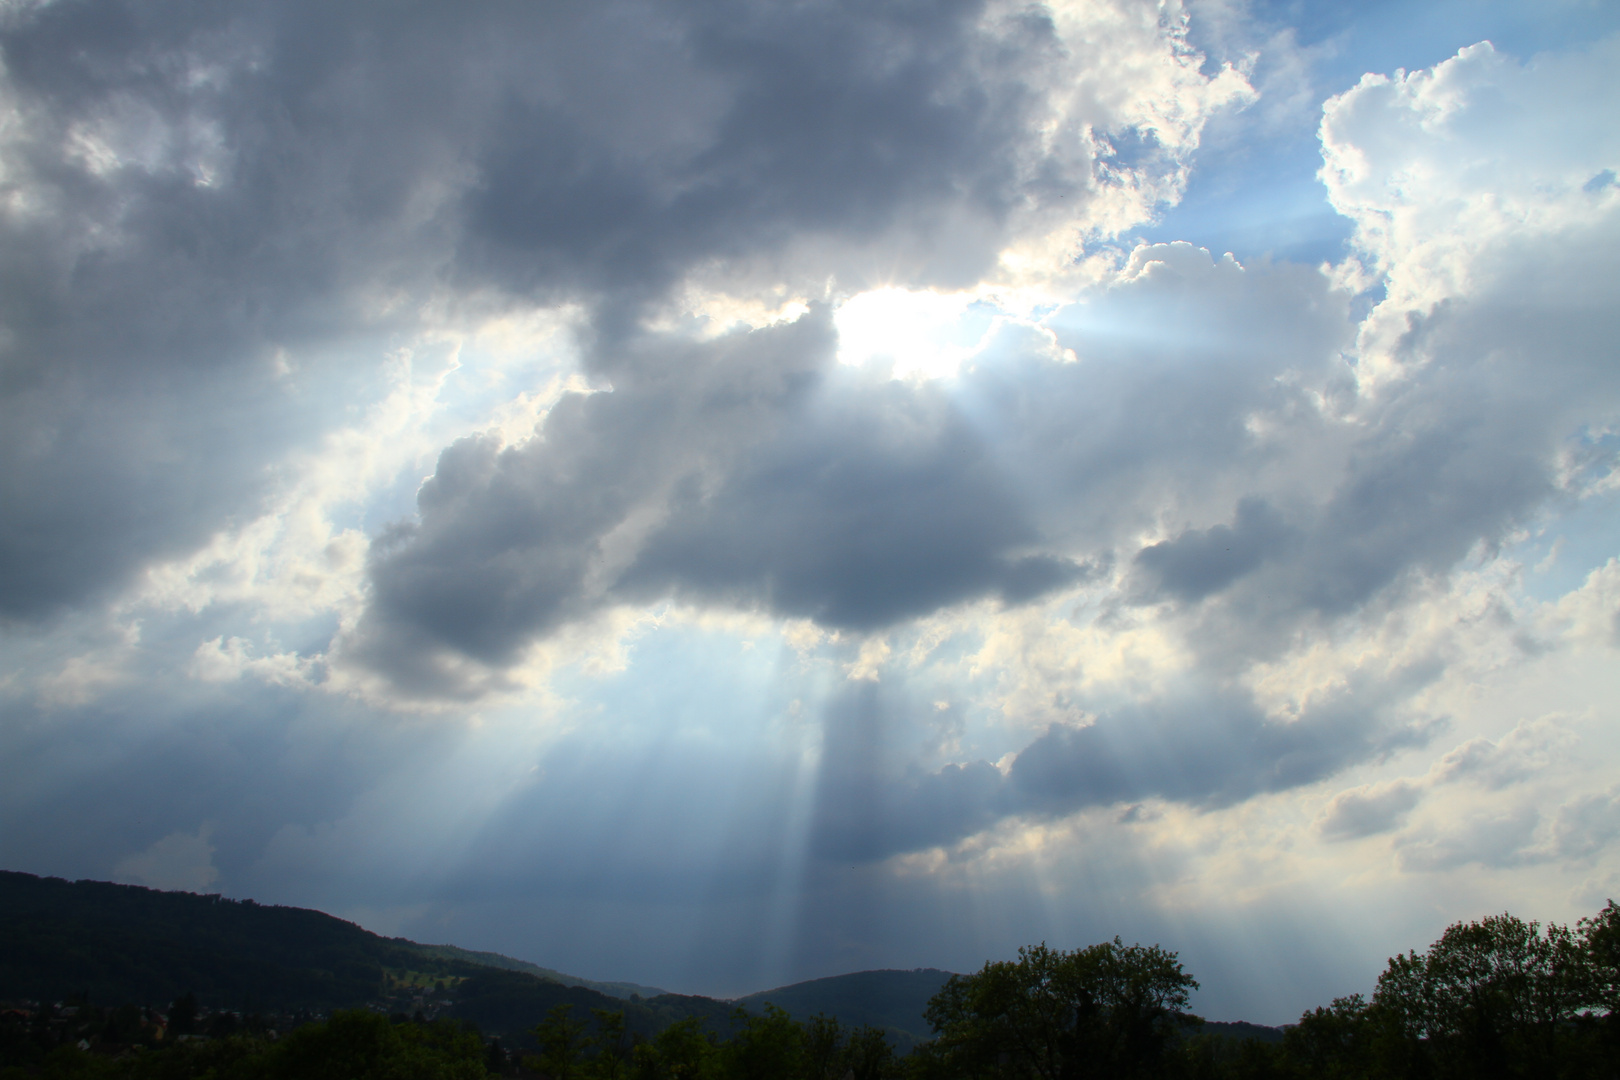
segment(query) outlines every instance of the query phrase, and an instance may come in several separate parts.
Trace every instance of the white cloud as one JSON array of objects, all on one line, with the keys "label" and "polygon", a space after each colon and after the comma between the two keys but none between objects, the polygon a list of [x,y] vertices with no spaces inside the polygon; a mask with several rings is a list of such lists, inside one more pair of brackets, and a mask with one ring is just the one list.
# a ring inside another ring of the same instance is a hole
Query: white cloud
[{"label": "white cloud", "polygon": [[1325,163],[1321,173],[1333,205],[1356,223],[1355,244],[1389,292],[1361,330],[1362,377],[1372,386],[1427,353],[1418,331],[1446,299],[1480,300],[1505,286],[1520,293],[1500,300],[1533,308],[1578,309],[1603,302],[1605,288],[1592,278],[1594,259],[1612,264],[1620,193],[1606,187],[1587,191],[1593,179],[1620,160],[1620,135],[1603,118],[1620,109],[1620,90],[1612,76],[1620,39],[1609,39],[1580,52],[1541,56],[1526,65],[1497,52],[1488,41],[1468,47],[1433,68],[1393,77],[1368,74],[1357,87],[1326,102],[1321,132]]},{"label": "white cloud", "polygon": [[1564,719],[1556,714],[1519,724],[1497,741],[1477,737],[1456,747],[1437,761],[1431,773],[1436,783],[1464,780],[1471,780],[1492,789],[1499,789],[1525,780],[1567,756],[1573,749],[1574,740]]}]

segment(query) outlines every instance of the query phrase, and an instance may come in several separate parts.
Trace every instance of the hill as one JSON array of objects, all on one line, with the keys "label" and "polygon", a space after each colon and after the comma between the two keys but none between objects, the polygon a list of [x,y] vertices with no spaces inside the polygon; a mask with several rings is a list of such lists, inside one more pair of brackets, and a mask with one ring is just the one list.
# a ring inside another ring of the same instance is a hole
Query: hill
[{"label": "hill", "polygon": [[576,980],[505,957],[378,936],[354,924],[317,911],[93,881],[76,882],[0,870],[0,999],[60,1000],[78,995],[105,1006],[132,1003],[161,1007],[190,992],[210,1008],[269,1013],[321,1012],[359,1006],[409,1012],[419,1009],[472,1021],[489,1033],[518,1038],[557,1004],[572,1004],[575,1016],[588,1019],[592,1009],[624,1010],[629,1030],[649,1036],[684,1016],[728,1017],[733,1006],[712,1000],[653,992],[645,1001],[627,1001],[595,988],[634,986]]},{"label": "hill", "polygon": [[772,1003],[802,1021],[818,1013],[833,1017],[846,1027],[872,1026],[884,1030],[898,1053],[907,1053],[916,1043],[931,1037],[923,1015],[928,1002],[951,976],[950,972],[934,969],[866,971],[808,981],[764,991],[738,999],[737,1003],[755,1013]]}]

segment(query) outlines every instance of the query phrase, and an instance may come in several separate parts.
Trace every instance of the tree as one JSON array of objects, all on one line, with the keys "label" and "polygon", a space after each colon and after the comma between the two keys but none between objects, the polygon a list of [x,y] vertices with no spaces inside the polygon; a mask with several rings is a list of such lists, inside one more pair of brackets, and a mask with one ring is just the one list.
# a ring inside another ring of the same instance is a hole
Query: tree
[{"label": "tree", "polygon": [[1297,1075],[1318,1080],[1346,1080],[1388,1076],[1423,1075],[1421,1048],[1408,1039],[1400,1022],[1385,1006],[1367,1000],[1359,993],[1334,999],[1329,1007],[1318,1007],[1303,1014],[1298,1022],[1287,1030],[1282,1044],[1284,1058]]},{"label": "tree", "polygon": [[696,1017],[689,1017],[667,1027],[652,1040],[634,1046],[632,1061],[632,1075],[638,1080],[705,1080],[717,1073],[718,1048],[714,1038]]},{"label": "tree", "polygon": [[596,1033],[591,1041],[596,1050],[590,1071],[594,1080],[621,1080],[628,1075],[630,1051],[625,1015],[622,1010],[591,1009],[596,1021]]},{"label": "tree", "polygon": [[1620,906],[1611,898],[1596,916],[1582,918],[1578,925],[1578,943],[1585,956],[1587,968],[1586,1005],[1611,1017],[1620,1016]]},{"label": "tree", "polygon": [[805,1034],[803,1029],[785,1010],[767,1003],[763,1015],[754,1015],[739,1007],[734,1014],[734,1022],[741,1026],[725,1046],[727,1076],[742,1080],[786,1080],[803,1074],[805,1058]]},{"label": "tree", "polygon": [[588,1044],[585,1023],[571,1018],[572,1004],[564,1003],[553,1007],[545,1018],[532,1032],[541,1048],[538,1058],[539,1070],[552,1080],[571,1080],[580,1075],[582,1057]]},{"label": "tree", "polygon": [[1578,925],[1577,938],[1585,964],[1584,1004],[1598,1015],[1588,1019],[1587,1025],[1595,1039],[1590,1051],[1596,1059],[1606,1062],[1612,1074],[1620,1064],[1620,907],[1611,898],[1597,915],[1581,919]]},{"label": "tree", "polygon": [[386,1017],[363,1010],[335,1012],[328,1021],[298,1028],[266,1054],[257,1072],[250,1061],[243,1061],[235,1067],[198,1075],[263,1077],[270,1080],[482,1080],[486,1075],[483,1064],[484,1048],[480,1036],[449,1021],[425,1025],[392,1022]]},{"label": "tree", "polygon": [[1374,994],[1374,1004],[1388,1013],[1408,1040],[1421,1043],[1441,1073],[1476,1077],[1552,1075],[1560,1027],[1575,1019],[1590,995],[1589,967],[1580,945],[1569,929],[1552,923],[1545,927],[1505,914],[1470,923],[1453,924],[1426,953],[1411,952],[1391,958]]},{"label": "tree", "polygon": [[1053,951],[1045,945],[1020,949],[1018,961],[989,962],[977,975],[953,976],[929,1004],[926,1016],[938,1039],[928,1055],[932,1066],[951,1074],[979,1077],[1038,1077],[1042,1080],[1072,1080],[1081,1076],[1134,1077],[1157,1073],[1197,982],[1180,967],[1176,954],[1156,946],[1126,945],[1116,939],[1073,952]]}]

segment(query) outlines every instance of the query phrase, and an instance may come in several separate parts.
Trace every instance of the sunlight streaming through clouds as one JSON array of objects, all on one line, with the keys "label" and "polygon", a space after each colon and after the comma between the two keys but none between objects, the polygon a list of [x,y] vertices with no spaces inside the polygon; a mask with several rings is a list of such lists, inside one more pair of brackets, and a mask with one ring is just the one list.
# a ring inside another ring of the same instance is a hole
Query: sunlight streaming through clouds
[{"label": "sunlight streaming through clouds", "polygon": [[1067,948],[1120,935],[1177,949],[1203,982],[1202,1015],[1272,1022],[1368,985],[1383,957],[1487,911],[1568,920],[1620,889],[1620,543],[1619,194],[1620,28],[1608,11],[1569,3],[1534,21],[1504,3],[1325,10],[1261,3],[679,4],[417,6],[227,3],[200,10],[61,1],[0,12],[0,453],[0,864],[13,869],[202,889],[346,913],[377,929],[501,951],[581,974],[724,995],[866,967],[974,968],[1040,939]]}]

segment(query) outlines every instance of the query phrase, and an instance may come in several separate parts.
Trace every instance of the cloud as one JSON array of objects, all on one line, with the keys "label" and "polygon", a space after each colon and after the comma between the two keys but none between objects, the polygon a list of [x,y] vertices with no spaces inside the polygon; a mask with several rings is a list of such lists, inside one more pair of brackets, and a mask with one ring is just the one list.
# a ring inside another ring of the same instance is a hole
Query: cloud
[{"label": "cloud", "polygon": [[1403,870],[1422,872],[1446,871],[1471,864],[1500,868],[1542,861],[1545,855],[1533,846],[1536,830],[1543,820],[1535,807],[1521,806],[1504,812],[1479,814],[1439,833],[1429,830],[1403,838],[1397,842],[1397,861]]},{"label": "cloud", "polygon": [[[1575,741],[1563,718],[1553,715],[1519,723],[1496,741],[1474,737],[1440,757],[1425,776],[1364,785],[1337,794],[1316,824],[1321,835],[1330,839],[1356,839],[1395,831],[1429,791],[1454,783],[1471,782],[1490,791],[1499,791],[1532,778],[1568,753]],[[1402,845],[1417,845],[1403,857],[1411,865],[1429,867],[1459,865],[1475,857],[1465,853],[1479,849],[1477,829],[1491,829],[1475,825],[1474,830],[1440,840],[1406,837]],[[1572,836],[1581,829],[1564,821],[1593,812],[1594,798],[1561,809],[1558,827]],[[1560,849],[1570,846],[1559,840]]]},{"label": "cloud", "polygon": [[1566,858],[1590,858],[1608,847],[1620,833],[1620,792],[1613,789],[1604,794],[1588,794],[1577,798],[1560,807],[1553,823],[1553,845],[1558,854]]},{"label": "cloud", "polygon": [[1397,780],[1384,784],[1368,785],[1342,792],[1333,799],[1318,824],[1319,832],[1331,839],[1356,839],[1388,832],[1398,827],[1422,798],[1422,788],[1408,781]]},{"label": "cloud", "polygon": [[1165,592],[1181,600],[1195,602],[1227,586],[1257,567],[1270,553],[1284,547],[1292,537],[1288,528],[1264,501],[1251,497],[1239,501],[1233,526],[1216,525],[1204,530],[1186,530],[1175,538],[1150,545],[1137,552],[1135,562]]},{"label": "cloud", "polygon": [[[276,490],[275,464],[343,422],[347,407],[381,395],[387,349],[450,318],[473,321],[513,305],[584,303],[608,333],[693,275],[707,275],[748,298],[786,285],[818,296],[832,274],[849,290],[882,277],[921,284],[977,281],[1013,238],[1052,235],[1070,247],[1082,233],[1128,227],[1177,192],[1204,116],[1243,95],[1238,76],[1203,77],[1177,26],[1103,19],[1072,40],[1042,11],[955,2],[919,15],[909,4],[817,4],[779,11],[746,4],[600,4],[580,13],[502,3],[470,11],[237,3],[201,12],[63,3],[8,10],[1,32],[8,200],[0,211],[1,445],[12,466],[0,480],[0,615],[35,619],[108,593],[154,562],[194,552],[218,530],[261,510]],[[1153,130],[1160,152],[1130,164],[1104,158],[1103,141]],[[1123,67],[1145,78],[1123,99],[1094,92]]]},{"label": "cloud", "polygon": [[1531,777],[1568,753],[1573,740],[1561,717],[1553,715],[1519,723],[1497,741],[1477,737],[1460,745],[1442,757],[1430,771],[1435,783],[1471,780],[1493,790],[1498,790]]},{"label": "cloud", "polygon": [[[1170,302],[1236,336],[1232,307],[1270,310],[1303,293],[1316,303],[1294,331],[1304,354],[1260,340],[1266,358],[1253,366],[1216,333],[1214,343],[1183,343],[1150,364],[1136,364],[1139,349],[1076,337],[1086,360],[1072,364],[1032,327],[1011,327],[990,341],[977,367],[953,384],[888,380],[866,369],[837,366],[830,319],[821,307],[793,322],[697,342],[650,333],[621,341],[599,366],[614,373],[611,391],[565,397],[532,439],[507,449],[480,437],[450,448],[419,496],[419,521],[378,539],[373,551],[373,600],[352,655],[400,677],[414,693],[467,693],[429,657],[440,648],[494,667],[514,663],[529,643],[608,604],[674,598],[813,619],[825,627],[870,631],[990,596],[1016,605],[1092,579],[1161,499],[1181,497],[1198,479],[1174,475],[1189,450],[1212,463],[1253,450],[1241,424],[1255,409],[1288,413],[1293,424],[1321,426],[1320,412],[1299,410],[1304,391],[1276,391],[1275,372],[1293,363],[1320,368],[1345,325],[1342,306],[1318,274],[1287,269],[1248,275],[1233,264],[1174,248],[1179,270],[1145,271],[1097,304],[1102,320]],[[1166,431],[1186,421],[1177,440],[1165,443],[1089,423],[1090,415],[1152,400]],[[1166,396],[1173,379],[1191,369],[1197,385]]]},{"label": "cloud", "polygon": [[194,834],[176,832],[162,838],[143,851],[120,860],[114,869],[114,880],[160,889],[199,892],[215,882],[219,875],[212,860],[215,849],[208,841],[209,827],[204,825]]},{"label": "cloud", "polygon": [[868,860],[937,846],[948,847],[1010,816],[1037,820],[1061,818],[1092,807],[1157,800],[1210,810],[1319,781],[1357,763],[1382,759],[1402,749],[1425,744],[1432,735],[1431,725],[1394,716],[1391,708],[1438,673],[1434,666],[1424,664],[1381,681],[1349,686],[1317,701],[1307,714],[1284,721],[1264,715],[1251,699],[1206,686],[1105,709],[1087,723],[1054,723],[999,768],[985,761],[951,763],[931,773],[907,764],[896,768],[871,750],[881,731],[903,728],[907,721],[875,686],[853,690],[832,705],[826,718],[814,850],[831,860]]}]

